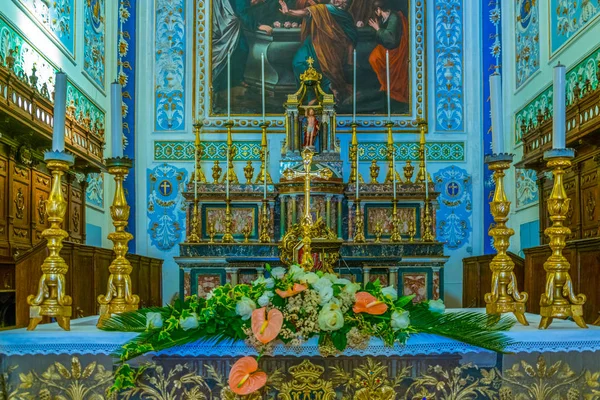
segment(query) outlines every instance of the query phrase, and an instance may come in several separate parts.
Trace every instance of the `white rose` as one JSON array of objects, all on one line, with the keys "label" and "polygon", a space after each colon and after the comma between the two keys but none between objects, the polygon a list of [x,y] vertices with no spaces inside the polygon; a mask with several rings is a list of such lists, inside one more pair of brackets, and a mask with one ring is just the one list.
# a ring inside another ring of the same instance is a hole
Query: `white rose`
[{"label": "white rose", "polygon": [[264,284],[266,280],[264,277],[265,276],[261,276],[252,282],[252,285],[257,285]]},{"label": "white rose", "polygon": [[197,328],[199,325],[196,313],[191,313],[190,316],[184,319],[180,318],[179,320],[179,324],[181,328],[185,331]]},{"label": "white rose", "polygon": [[242,317],[243,320],[247,320],[250,319],[252,312],[256,309],[256,305],[254,301],[249,298],[244,296],[241,300],[237,302],[236,307],[236,314]]},{"label": "white rose", "polygon": [[280,279],[286,274],[286,272],[285,268],[281,267],[276,267],[271,270],[271,276],[275,278]]},{"label": "white rose", "polygon": [[325,273],[323,276],[323,278],[327,278],[329,280],[333,283],[337,280],[339,279],[337,275],[330,273]]},{"label": "white rose", "polygon": [[328,279],[325,277],[321,277],[312,285],[313,289],[314,289],[319,292],[324,288],[326,287],[330,287],[332,286],[332,282]]},{"label": "white rose", "polygon": [[342,313],[338,304],[334,303],[327,303],[320,312],[318,316],[318,320],[319,328],[324,331],[334,331],[338,330],[342,328],[344,324],[344,317]]},{"label": "white rose", "polygon": [[332,283],[337,284],[344,285],[344,286],[349,284],[352,282],[348,279],[344,278],[338,278]]},{"label": "white rose", "polygon": [[391,300],[395,302],[398,298],[398,293],[397,289],[392,286],[388,286],[382,289],[382,294],[386,297],[390,298]]},{"label": "white rose", "polygon": [[395,331],[408,328],[410,324],[409,312],[407,311],[400,312],[396,311],[394,311],[391,316],[391,326],[394,331]]},{"label": "white rose", "polygon": [[270,291],[266,291],[259,297],[258,302],[259,306],[264,307],[265,307],[270,303],[270,299],[274,296],[274,293]]},{"label": "white rose", "polygon": [[445,305],[443,301],[444,300],[439,299],[437,300],[431,300],[428,302],[429,306],[429,311],[436,313],[444,313],[445,309]]},{"label": "white rose", "polygon": [[273,289],[275,285],[274,279],[272,278],[269,278],[265,279],[265,287],[268,289]]},{"label": "white rose", "polygon": [[159,329],[163,327],[163,321],[162,314],[159,312],[150,312],[146,313],[146,328],[149,330],[155,329]]},{"label": "white rose", "polygon": [[333,287],[329,286],[330,287],[325,287],[321,289],[318,293],[320,297],[320,305],[324,305],[329,302],[333,298],[334,290],[333,292]]},{"label": "white rose", "polygon": [[290,267],[289,273],[294,281],[299,281],[303,279],[306,273],[303,268],[297,265],[294,265]]},{"label": "white rose", "polygon": [[312,272],[309,272],[304,275],[303,279],[307,284],[312,285],[316,283],[319,279],[319,277],[316,273]]},{"label": "white rose", "polygon": [[355,295],[361,288],[361,285],[358,283],[350,283],[346,285],[343,290],[347,293],[351,295]]}]

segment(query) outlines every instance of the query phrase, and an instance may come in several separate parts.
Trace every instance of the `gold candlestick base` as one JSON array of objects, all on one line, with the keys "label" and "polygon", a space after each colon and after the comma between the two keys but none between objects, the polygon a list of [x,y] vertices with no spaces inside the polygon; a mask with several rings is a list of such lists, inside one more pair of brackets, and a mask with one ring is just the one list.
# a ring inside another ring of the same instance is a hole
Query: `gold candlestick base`
[{"label": "gold candlestick base", "polygon": [[422,236],[422,242],[435,242],[435,235],[432,230],[432,220],[430,206],[430,201],[426,200],[425,205],[425,215],[423,220],[424,228],[424,232]]},{"label": "gold candlestick base", "polygon": [[402,240],[399,227],[400,223],[399,219],[398,218],[397,207],[397,203],[396,199],[393,199],[393,203],[392,224],[393,224],[392,231],[390,238],[390,242],[395,243],[401,242]]},{"label": "gold candlestick base", "polygon": [[49,254],[41,266],[42,273],[36,294],[28,296],[27,301],[30,312],[30,319],[27,330],[34,330],[42,320],[43,316],[56,318],[58,325],[66,331],[70,331],[70,318],[72,314],[72,298],[65,294],[65,275],[69,268],[65,261],[60,255],[63,240],[68,237],[68,233],[61,228],[67,206],[62,193],[61,184],[61,179],[63,175],[73,163],[73,157],[64,153],[46,153],[47,168],[52,173],[52,186],[50,195],[46,203],[46,212],[51,226],[42,232],[42,237],[46,239]]},{"label": "gold candlestick base", "polygon": [[196,199],[194,202],[194,205],[192,219],[190,225],[190,233],[187,239],[188,244],[189,243],[199,243],[202,241],[201,240],[198,234],[197,235],[199,225],[198,210],[198,204]]},{"label": "gold candlestick base", "polygon": [[362,216],[362,212],[359,198],[356,198],[355,203],[355,230],[353,240],[356,243],[365,243],[366,241],[364,233],[364,222]]},{"label": "gold candlestick base", "polygon": [[268,200],[264,199],[263,202],[261,217],[260,224],[260,232],[259,241],[262,243],[270,243],[271,239],[269,233],[269,227],[268,208],[267,204]]},{"label": "gold candlestick base", "polygon": [[491,293],[485,294],[486,308],[487,314],[497,315],[512,312],[522,325],[529,325],[525,317],[525,304],[528,298],[528,294],[524,292],[519,292],[516,277],[513,271],[514,263],[507,254],[511,236],[514,235],[514,230],[506,226],[511,203],[507,199],[504,188],[504,171],[509,168],[513,158],[512,154],[495,154],[486,158],[489,170],[494,171],[494,178],[496,185],[493,199],[490,203],[490,207],[495,223],[494,227],[490,229],[488,233],[494,239],[494,243],[497,253],[490,264],[492,275]]},{"label": "gold candlestick base", "polygon": [[572,317],[578,326],[582,328],[588,328],[583,318],[583,306],[587,297],[583,294],[575,294],[569,272],[570,264],[561,252],[566,245],[566,239],[571,233],[570,229],[563,225],[569,209],[570,200],[567,196],[563,182],[563,177],[566,168],[570,167],[575,152],[571,149],[553,149],[544,154],[548,167],[553,169],[554,181],[553,189],[547,201],[550,218],[553,223],[551,227],[546,228],[545,233],[550,239],[549,245],[552,250],[552,254],[544,264],[544,268],[546,272],[546,280],[545,293],[541,294],[540,305],[540,314],[542,318],[540,322],[539,329],[547,329],[554,318],[563,318]]},{"label": "gold candlestick base", "polygon": [[225,231],[222,238],[222,243],[235,243],[235,241],[232,235],[232,230],[231,232],[232,224],[232,218],[230,204],[231,200],[227,199],[226,202],[225,226]]},{"label": "gold candlestick base", "polygon": [[97,326],[100,327],[113,314],[117,314],[138,309],[139,297],[132,292],[132,285],[130,275],[132,267],[126,256],[128,249],[128,242],[134,237],[131,233],[124,231],[128,223],[130,208],[126,201],[123,182],[132,165],[132,160],[125,158],[111,158],[106,160],[108,172],[114,176],[116,187],[113,203],[110,209],[115,231],[108,235],[108,239],[113,242],[113,249],[116,256],[109,267],[110,276],[108,280],[106,295],[98,295],[98,302],[100,306]]}]

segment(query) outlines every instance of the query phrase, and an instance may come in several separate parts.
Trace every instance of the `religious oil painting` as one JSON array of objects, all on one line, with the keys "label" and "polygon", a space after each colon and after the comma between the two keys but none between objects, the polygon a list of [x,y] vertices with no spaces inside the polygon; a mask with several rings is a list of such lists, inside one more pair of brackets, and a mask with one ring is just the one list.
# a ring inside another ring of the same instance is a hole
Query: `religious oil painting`
[{"label": "religious oil painting", "polygon": [[[392,208],[389,206],[366,205],[365,208],[365,219],[366,233],[369,238],[375,238],[379,231],[382,237],[387,237],[391,234],[393,227]],[[400,222],[400,234],[404,236],[409,236],[411,228],[415,229],[415,237],[417,227],[415,223],[418,222],[417,212],[417,208],[412,206],[407,207],[398,207],[397,211]]]},{"label": "religious oil painting", "polygon": [[[356,84],[357,113],[364,115],[386,115],[388,111],[388,78],[391,83],[389,93],[390,113],[394,115],[409,115],[413,102],[411,60],[414,39],[411,0],[212,0],[212,17],[210,23],[210,66],[207,71],[210,83],[207,93],[209,116],[227,116],[229,87],[231,95],[231,115],[260,115],[262,99],[262,58],[264,54],[264,75],[266,114],[281,115],[288,94],[294,94],[300,87],[300,77],[308,68],[310,63],[322,75],[321,86],[324,92],[334,95],[337,114],[351,114],[353,110],[353,91]],[[356,82],[354,82],[354,60],[356,60]],[[312,115],[307,114],[305,119],[310,120]]]},{"label": "religious oil painting", "polygon": [[[232,234],[243,238],[246,234],[250,237],[255,237],[257,232],[256,225],[257,216],[255,207],[231,207],[232,221]],[[226,210],[225,206],[216,205],[214,206],[207,205],[204,209],[204,214],[206,221],[206,227],[205,232],[208,233],[213,230],[216,237],[220,237],[225,231],[225,224]]]}]

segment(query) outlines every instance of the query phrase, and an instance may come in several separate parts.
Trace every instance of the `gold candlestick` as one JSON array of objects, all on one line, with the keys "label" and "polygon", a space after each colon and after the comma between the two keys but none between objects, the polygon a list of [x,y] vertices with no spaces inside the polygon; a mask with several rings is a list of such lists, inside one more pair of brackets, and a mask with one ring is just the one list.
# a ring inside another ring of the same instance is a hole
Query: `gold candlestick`
[{"label": "gold candlestick", "polygon": [[588,328],[583,318],[583,306],[587,297],[583,294],[576,295],[573,290],[573,284],[569,273],[570,265],[562,253],[563,249],[566,245],[566,239],[571,233],[570,229],[563,225],[569,209],[570,200],[567,196],[563,183],[563,177],[566,168],[571,166],[571,160],[574,156],[574,151],[570,149],[553,149],[544,154],[548,167],[553,169],[554,181],[552,192],[547,201],[550,218],[553,223],[551,227],[546,228],[545,233],[550,239],[549,245],[552,250],[552,254],[544,264],[546,272],[546,280],[545,293],[541,294],[540,305],[540,314],[542,318],[539,325],[539,329],[546,329],[552,322],[553,318],[563,318],[572,317],[578,326],[582,328]]},{"label": "gold candlestick", "polygon": [[418,123],[420,130],[419,156],[419,170],[415,179],[415,183],[425,183],[428,178],[425,163],[425,144],[426,146],[425,138],[425,134],[427,130],[427,122],[421,119]]},{"label": "gold candlestick", "polygon": [[242,233],[244,236],[244,242],[242,243],[249,243],[249,236],[250,236],[252,232],[252,228],[250,224],[245,224],[247,225],[243,228]]},{"label": "gold candlestick", "polygon": [[524,292],[519,292],[516,277],[513,271],[514,263],[507,254],[511,236],[514,235],[514,230],[506,226],[511,204],[507,199],[504,188],[504,182],[505,170],[509,168],[514,156],[510,154],[496,154],[486,157],[485,161],[489,169],[494,172],[495,188],[493,199],[490,203],[490,209],[496,224],[487,233],[494,239],[494,243],[497,253],[490,264],[492,275],[491,293],[485,294],[486,310],[487,314],[495,315],[512,312],[520,323],[524,325],[529,325],[525,317],[525,304],[528,298],[528,294]]},{"label": "gold candlestick", "polygon": [[209,237],[209,243],[213,244],[215,243],[214,238],[216,234],[215,224],[216,223],[212,220],[208,222],[207,231],[207,233]]},{"label": "gold candlestick", "polygon": [[200,237],[198,235],[199,220],[198,215],[198,202],[195,198],[194,203],[192,218],[190,224],[190,234],[188,235],[187,242],[190,243],[200,243],[201,241]]},{"label": "gold candlestick", "polygon": [[195,160],[194,179],[192,179],[204,184],[208,182],[202,170],[201,163],[201,158],[203,153],[202,151],[200,139],[200,132],[203,125],[201,122],[197,122],[193,125],[195,132],[195,149],[196,155]]},{"label": "gold candlestick", "polygon": [[267,167],[267,156],[268,152],[267,131],[268,126],[271,125],[266,121],[260,124],[262,130],[261,147],[262,148],[261,153],[261,167],[258,175],[255,182],[257,184],[264,184],[264,178],[266,175],[267,183],[272,184],[273,182]]},{"label": "gold candlestick", "polygon": [[353,240],[356,243],[365,243],[366,239],[364,233],[364,224],[360,202],[360,198],[355,198],[355,230]]},{"label": "gold candlestick", "polygon": [[[352,131],[352,137],[351,141],[349,154],[351,169],[349,177],[348,184],[356,183],[358,164],[358,152],[357,129],[358,123],[354,122],[351,123]],[[364,183],[362,176],[358,172],[358,178],[360,183]]]},{"label": "gold candlestick", "polygon": [[232,220],[231,209],[230,205],[231,201],[230,199],[226,199],[226,203],[225,226],[225,231],[222,238],[222,243],[235,243],[235,241],[232,235]]},{"label": "gold candlestick", "polygon": [[219,183],[220,177],[221,177],[222,169],[219,164],[219,160],[215,160],[212,169],[212,173],[213,183],[215,184]]},{"label": "gold candlestick", "polygon": [[413,218],[409,223],[408,233],[409,237],[409,242],[414,242],[414,238],[416,234],[416,227],[415,216],[413,216]]},{"label": "gold candlestick", "polygon": [[259,239],[261,243],[270,243],[271,241],[269,232],[269,228],[268,207],[267,205],[268,201],[267,199],[264,199],[262,209],[260,223],[260,235]]},{"label": "gold candlestick", "polygon": [[392,173],[396,173],[396,180],[398,183],[402,183],[401,177],[394,168],[395,160],[395,151],[392,130],[393,124],[391,121],[386,123],[387,133],[387,144],[388,166],[388,170],[385,178],[383,184],[392,184],[394,180]]},{"label": "gold candlestick", "polygon": [[410,160],[406,160],[406,163],[404,167],[403,168],[404,172],[405,182],[410,183],[412,182],[412,178],[414,171],[414,165],[413,167]]},{"label": "gold candlestick", "polygon": [[254,169],[251,161],[247,161],[247,165],[243,168],[245,179],[246,177],[246,184],[248,184],[248,185],[252,183],[252,178],[254,173]]},{"label": "gold candlestick", "polygon": [[370,183],[373,184],[378,184],[377,180],[379,175],[380,169],[380,168],[377,164],[376,160],[373,159],[371,163],[370,170],[370,176],[371,180]]},{"label": "gold candlestick", "polygon": [[237,152],[237,150],[233,145],[232,137],[232,133],[233,121],[226,121],[225,125],[227,129],[227,150],[229,153],[229,160],[226,173],[224,177],[223,183],[227,180],[227,176],[229,176],[229,184],[239,184],[239,181],[234,169],[233,160]]},{"label": "gold candlestick", "polygon": [[383,232],[381,224],[381,222],[377,222],[374,232],[375,236],[375,243],[381,243],[381,237]]},{"label": "gold candlestick", "polygon": [[392,232],[390,238],[390,242],[396,243],[401,242],[402,238],[401,236],[399,227],[400,223],[398,216],[397,209],[397,200],[393,198],[392,202],[393,206],[392,219]]},{"label": "gold candlestick", "polygon": [[97,296],[100,305],[99,318],[97,326],[101,326],[103,322],[113,314],[117,314],[138,309],[139,297],[132,293],[132,285],[130,277],[132,267],[126,256],[128,249],[128,242],[134,237],[131,233],[124,231],[128,224],[130,208],[126,201],[123,182],[132,165],[132,161],[126,157],[106,159],[106,163],[109,173],[113,175],[116,185],[113,203],[110,209],[115,231],[108,235],[108,239],[113,242],[113,250],[116,256],[109,267],[110,275],[108,281],[106,294]]},{"label": "gold candlestick", "polygon": [[430,201],[426,200],[425,203],[425,215],[423,220],[424,228],[424,232],[422,236],[422,242],[435,242],[435,235],[432,229],[432,219],[430,207]]},{"label": "gold candlestick", "polygon": [[28,296],[27,301],[30,311],[30,320],[27,330],[34,330],[41,321],[43,316],[54,317],[61,328],[70,331],[70,319],[72,312],[72,298],[65,294],[65,275],[69,268],[65,261],[60,255],[63,240],[69,236],[61,227],[67,207],[67,203],[64,199],[61,186],[61,179],[63,175],[73,163],[73,157],[65,153],[52,152],[45,155],[47,166],[52,175],[52,186],[50,195],[46,203],[46,213],[51,226],[42,232],[42,237],[46,239],[49,254],[41,266],[42,273],[36,294]]}]

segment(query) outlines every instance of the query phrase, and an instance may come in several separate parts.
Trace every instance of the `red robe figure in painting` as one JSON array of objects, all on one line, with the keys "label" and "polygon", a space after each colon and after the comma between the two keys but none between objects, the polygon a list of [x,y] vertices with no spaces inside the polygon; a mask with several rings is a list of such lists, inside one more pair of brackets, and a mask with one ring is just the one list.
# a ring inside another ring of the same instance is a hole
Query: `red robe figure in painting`
[{"label": "red robe figure in painting", "polygon": [[408,39],[408,23],[406,18],[402,12],[392,12],[386,0],[376,0],[374,3],[375,13],[378,19],[370,19],[369,24],[376,32],[376,39],[378,44],[369,57],[369,62],[371,66],[376,74],[381,85],[381,90],[386,92],[386,51],[389,51],[390,79],[390,97],[394,100],[401,103],[408,103],[409,99],[409,79],[408,62],[409,58]]}]

